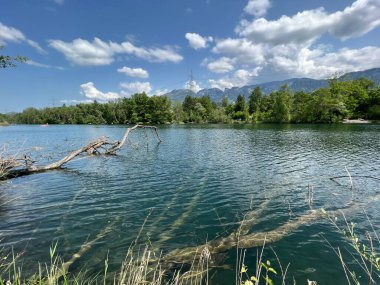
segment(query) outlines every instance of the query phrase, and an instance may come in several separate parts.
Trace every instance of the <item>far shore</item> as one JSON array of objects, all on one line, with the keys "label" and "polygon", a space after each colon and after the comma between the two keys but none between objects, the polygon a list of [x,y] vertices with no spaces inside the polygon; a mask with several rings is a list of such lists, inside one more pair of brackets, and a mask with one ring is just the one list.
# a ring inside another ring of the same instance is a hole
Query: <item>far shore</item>
[{"label": "far shore", "polygon": [[372,123],[371,121],[362,119],[344,119],[343,122],[345,124],[368,124]]}]

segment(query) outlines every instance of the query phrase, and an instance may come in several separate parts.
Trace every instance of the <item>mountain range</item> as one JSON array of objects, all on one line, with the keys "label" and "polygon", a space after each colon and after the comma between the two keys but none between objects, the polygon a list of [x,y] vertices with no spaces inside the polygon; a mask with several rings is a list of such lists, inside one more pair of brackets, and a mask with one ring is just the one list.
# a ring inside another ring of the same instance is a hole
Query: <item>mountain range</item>
[{"label": "mountain range", "polygon": [[[275,81],[252,85],[246,85],[248,86],[227,88],[223,91],[217,88],[213,88],[203,89],[196,93],[188,89],[177,89],[165,94],[167,96],[173,101],[182,102],[186,96],[191,95],[189,96],[197,97],[210,96],[211,101],[220,102],[225,95],[230,101],[235,101],[238,95],[241,94],[247,98],[255,87],[260,86],[263,93],[265,94],[269,94],[279,89],[282,85],[286,84],[294,91],[300,91],[311,92],[317,89],[328,86],[328,79],[322,79],[318,80],[309,78],[294,78],[280,81]],[[345,80],[352,80],[364,77],[372,81],[377,85],[380,85],[380,67],[367,70],[347,73],[339,77],[338,80],[344,81]]]}]

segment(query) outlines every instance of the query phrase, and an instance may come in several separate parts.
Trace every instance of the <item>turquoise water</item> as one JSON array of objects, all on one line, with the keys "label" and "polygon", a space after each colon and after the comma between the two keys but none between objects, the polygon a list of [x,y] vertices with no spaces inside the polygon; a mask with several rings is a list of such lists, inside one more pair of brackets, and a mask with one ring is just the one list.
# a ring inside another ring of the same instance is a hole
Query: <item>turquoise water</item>
[{"label": "turquoise water", "polygon": [[[21,252],[25,271],[37,270],[35,260],[48,261],[50,245],[57,240],[59,254],[66,260],[76,253],[84,242],[92,239],[107,226],[111,230],[105,237],[97,241],[89,251],[71,267],[74,272],[85,266],[96,272],[104,267],[104,260],[108,254],[111,271],[117,269],[131,243],[136,237],[147,215],[151,211],[140,240],[143,245],[148,239],[165,254],[174,249],[197,245],[228,235],[235,231],[245,213],[259,208],[264,201],[270,200],[250,232],[259,232],[272,230],[292,219],[308,213],[309,209],[307,202],[308,184],[313,186],[314,208],[340,209],[353,200],[362,207],[346,217],[356,223],[360,233],[371,229],[366,221],[366,213],[377,230],[380,226],[379,202],[373,199],[379,191],[379,181],[368,176],[380,178],[380,125],[321,125],[195,126],[163,126],[158,129],[164,143],[158,145],[152,133],[140,130],[132,134],[128,143],[118,156],[82,157],[67,164],[65,169],[27,176],[0,183],[0,247]],[[285,268],[289,262],[288,282],[306,283],[306,279],[317,280],[319,284],[347,284],[339,259],[326,241],[334,247],[349,248],[349,244],[334,228],[329,221],[322,219],[315,223],[302,226],[279,241],[271,245]],[[43,162],[53,161],[103,135],[109,136],[111,140],[121,139],[126,126],[12,126],[0,128],[0,145],[6,146],[2,153],[31,153],[36,160]],[[230,268],[215,268],[212,273],[212,284],[233,284],[235,279],[236,248],[225,252],[225,262]],[[258,249],[247,249],[245,263],[253,270]],[[268,247],[263,255],[279,270],[272,250]],[[354,193],[350,188],[349,178],[329,179],[338,176],[347,176],[346,168],[353,177]],[[353,263],[349,263],[356,270],[360,269]],[[347,260],[353,259],[347,252]]]}]

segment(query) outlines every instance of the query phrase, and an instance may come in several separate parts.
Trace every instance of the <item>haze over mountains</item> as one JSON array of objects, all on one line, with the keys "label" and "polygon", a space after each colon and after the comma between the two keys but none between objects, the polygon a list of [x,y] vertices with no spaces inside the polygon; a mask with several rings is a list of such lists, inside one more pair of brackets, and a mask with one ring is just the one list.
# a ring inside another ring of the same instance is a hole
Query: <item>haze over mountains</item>
[{"label": "haze over mountains", "polygon": [[[294,78],[280,81],[275,81],[252,85],[246,85],[248,86],[228,88],[223,91],[217,88],[203,89],[196,93],[188,89],[179,89],[173,90],[165,95],[169,97],[173,101],[177,101],[182,102],[186,96],[190,95],[194,97],[210,96],[211,101],[220,102],[225,95],[230,101],[235,101],[238,95],[241,94],[247,98],[256,86],[260,86],[263,93],[268,94],[277,90],[284,84],[288,84],[291,90],[296,91],[301,91],[310,92],[320,88],[328,86],[328,79],[323,79],[319,80],[308,78]],[[362,71],[347,73],[339,77],[339,80],[352,80],[364,77],[372,81],[378,86],[380,83],[380,68],[375,68]]]}]

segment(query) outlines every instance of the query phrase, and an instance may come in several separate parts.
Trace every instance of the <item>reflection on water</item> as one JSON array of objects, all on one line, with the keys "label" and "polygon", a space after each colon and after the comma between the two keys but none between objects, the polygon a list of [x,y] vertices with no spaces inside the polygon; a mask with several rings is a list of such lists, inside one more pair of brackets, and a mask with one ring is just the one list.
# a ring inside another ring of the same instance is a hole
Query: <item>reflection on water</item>
[{"label": "reflection on water", "polygon": [[[165,252],[178,248],[197,245],[216,238],[227,236],[237,229],[239,221],[250,208],[261,210],[249,232],[272,230],[294,217],[304,214],[309,210],[306,200],[308,185],[312,185],[314,194],[314,208],[338,209],[353,199],[349,179],[344,177],[333,180],[329,178],[347,175],[346,168],[353,177],[356,201],[365,201],[379,190],[379,180],[359,176],[379,177],[380,126],[282,125],[259,125],[255,126],[164,126],[159,131],[164,143],[157,145],[154,136],[147,140],[144,131],[132,133],[131,140],[117,157],[84,157],[69,163],[66,169],[33,175],[0,183],[0,245],[24,253],[24,269],[33,271],[39,266],[32,260],[47,261],[50,247],[53,241],[58,241],[60,253],[66,259],[76,252],[85,241],[92,239],[110,224],[113,231],[100,240],[73,266],[74,270],[84,265],[96,270],[102,268],[104,259],[108,253],[111,270],[115,269],[123,259],[128,247],[135,237],[148,213],[153,210],[141,236],[141,242],[149,240]],[[333,245],[348,246],[344,240],[326,220],[303,227],[273,245],[283,264],[291,263],[288,276],[303,285],[306,279],[318,280],[320,284],[342,284],[346,282],[338,260],[323,238],[329,239]],[[93,139],[106,135],[115,140],[120,138],[125,130],[123,126],[50,126],[44,129],[37,126],[12,126],[0,129],[0,144],[8,143],[10,152],[20,152],[27,148],[41,162],[53,161]],[[234,269],[218,269],[212,283],[234,282]],[[380,226],[380,216],[375,202],[366,204],[367,213],[376,228]],[[256,249],[247,251],[247,264],[254,264]],[[234,250],[228,253],[226,262],[234,267],[236,257]],[[365,215],[360,212],[350,217],[353,221],[366,220]],[[268,259],[274,255],[268,251]]]}]

